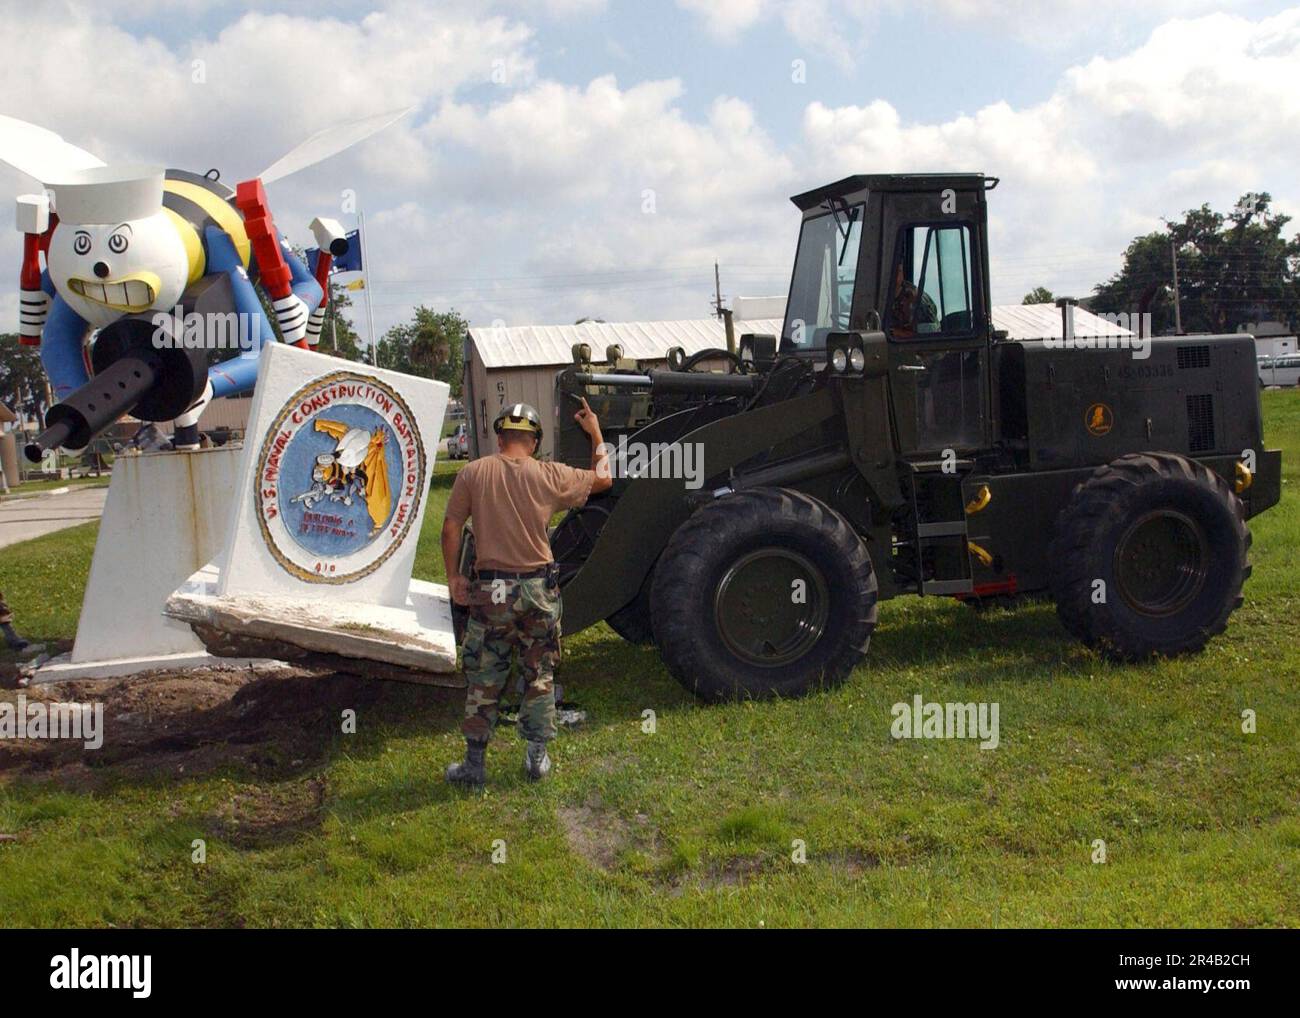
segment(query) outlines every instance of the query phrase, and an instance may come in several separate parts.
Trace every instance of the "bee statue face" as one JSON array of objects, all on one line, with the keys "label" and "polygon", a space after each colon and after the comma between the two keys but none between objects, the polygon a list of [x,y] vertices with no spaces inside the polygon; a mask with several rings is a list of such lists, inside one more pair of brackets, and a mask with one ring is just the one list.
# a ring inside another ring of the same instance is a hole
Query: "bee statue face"
[{"label": "bee statue face", "polygon": [[59,220],[50,241],[47,264],[55,289],[74,311],[95,328],[104,328],[124,315],[152,310],[169,312],[179,301],[188,280],[190,261],[181,235],[162,205],[163,171],[134,167],[104,167],[79,172],[63,183],[51,183]]}]

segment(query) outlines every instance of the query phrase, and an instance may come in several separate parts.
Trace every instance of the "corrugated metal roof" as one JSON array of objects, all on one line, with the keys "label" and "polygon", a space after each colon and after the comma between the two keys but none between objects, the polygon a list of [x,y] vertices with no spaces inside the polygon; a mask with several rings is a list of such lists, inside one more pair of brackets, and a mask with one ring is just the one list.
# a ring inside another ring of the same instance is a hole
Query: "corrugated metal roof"
[{"label": "corrugated metal roof", "polygon": [[[594,359],[602,359],[607,346],[620,343],[627,358],[646,360],[663,358],[668,348],[681,345],[688,356],[702,349],[725,347],[725,327],[719,318],[653,322],[607,323],[588,322],[577,325],[499,327],[470,327],[469,334],[486,369],[570,364],[573,344],[583,342],[590,344]],[[993,328],[1006,331],[1009,339],[1022,340],[1058,338],[1062,335],[1060,310],[1053,305],[999,305],[992,308]],[[1131,336],[1131,331],[1112,324],[1081,308],[1074,308],[1076,337]],[[765,318],[736,322],[736,336],[749,332],[779,335],[784,324],[781,318]]]},{"label": "corrugated metal roof", "polygon": [[[697,320],[621,323],[583,323],[579,325],[503,327],[471,327],[469,333],[479,357],[486,368],[558,365],[571,363],[573,343],[589,343],[594,359],[603,359],[606,347],[616,343],[622,346],[624,356],[634,359],[662,359],[670,347],[681,346],[688,356],[700,350],[725,347],[725,328],[721,320],[710,318]],[[779,334],[783,324],[780,319],[747,320],[736,332],[737,336],[746,332]]]},{"label": "corrugated metal roof", "polygon": [[[991,316],[995,330],[1005,330],[1011,340],[1027,340],[1061,338],[1062,334],[1061,310],[1052,304],[1006,305],[993,307]],[[1133,335],[1132,331],[1113,324],[1081,308],[1074,307],[1074,333],[1076,337],[1116,337]]]}]

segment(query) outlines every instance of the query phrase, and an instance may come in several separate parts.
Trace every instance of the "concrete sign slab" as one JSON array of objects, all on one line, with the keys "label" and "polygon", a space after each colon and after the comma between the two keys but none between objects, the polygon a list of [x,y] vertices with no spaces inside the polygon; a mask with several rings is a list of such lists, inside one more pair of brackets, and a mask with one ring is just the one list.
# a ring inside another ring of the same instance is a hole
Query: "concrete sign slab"
[{"label": "concrete sign slab", "polygon": [[432,675],[455,670],[455,643],[446,588],[410,580],[449,391],[447,384],[343,360],[275,343],[263,349],[227,540],[210,568],[197,572],[168,599],[166,613],[193,625],[208,646],[228,654],[234,646],[285,647],[282,657],[303,660],[300,651],[336,659],[376,663]]}]

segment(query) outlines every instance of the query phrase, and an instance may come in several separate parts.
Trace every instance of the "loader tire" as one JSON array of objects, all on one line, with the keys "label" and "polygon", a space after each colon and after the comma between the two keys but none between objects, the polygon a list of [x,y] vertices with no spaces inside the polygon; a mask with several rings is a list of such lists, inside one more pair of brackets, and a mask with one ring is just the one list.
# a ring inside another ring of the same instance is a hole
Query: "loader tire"
[{"label": "loader tire", "polygon": [[1126,455],[1096,470],[1088,480],[1077,486],[1058,520],[1048,559],[1053,562],[1052,591],[1061,623],[1072,634],[1111,660],[1130,661],[1196,652],[1225,628],[1231,612],[1242,603],[1242,585],[1252,570],[1247,557],[1251,536],[1244,522],[1244,508],[1227,481],[1204,465],[1177,454],[1151,452]]},{"label": "loader tire", "polygon": [[748,698],[793,697],[843,681],[866,652],[877,618],[877,583],[866,546],[842,516],[814,498],[785,488],[755,488],[728,495],[700,509],[673,534],[655,571],[651,594],[653,630],[662,656],[672,675],[697,697],[712,701]]},{"label": "loader tire", "polygon": [[653,580],[653,569],[635,598],[625,606],[607,617],[606,621],[616,634],[628,642],[637,645],[646,645],[654,642],[650,604],[650,592]]}]

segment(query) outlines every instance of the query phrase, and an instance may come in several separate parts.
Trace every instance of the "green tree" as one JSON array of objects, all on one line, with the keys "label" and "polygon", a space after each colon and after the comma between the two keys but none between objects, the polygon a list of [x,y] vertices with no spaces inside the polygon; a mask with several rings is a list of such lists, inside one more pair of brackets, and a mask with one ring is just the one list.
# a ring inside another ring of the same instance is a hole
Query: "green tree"
[{"label": "green tree", "polygon": [[1126,250],[1121,271],[1095,289],[1091,305],[1096,311],[1126,312],[1151,311],[1154,332],[1170,332],[1174,326],[1173,277],[1173,250],[1177,249],[1181,321],[1184,332],[1233,332],[1240,323],[1263,320],[1291,321],[1300,316],[1300,236],[1287,239],[1282,234],[1290,219],[1270,212],[1271,197],[1265,193],[1246,195],[1227,215],[1213,211],[1208,204],[1186,212],[1181,221],[1169,222],[1167,232],[1156,232],[1135,238]]},{"label": "green tree", "polygon": [[1025,295],[1022,301],[1022,305],[1045,304],[1053,304],[1055,299],[1051,291],[1042,286],[1038,286]]},{"label": "green tree", "polygon": [[447,383],[454,398],[459,398],[462,386],[463,368],[463,342],[468,330],[468,321],[455,311],[437,312],[422,305],[416,308],[411,321],[391,327],[380,340],[378,350],[380,366],[424,377],[431,377]]},{"label": "green tree", "polygon": [[22,346],[16,334],[0,335],[0,400],[10,406],[15,412],[36,416],[38,420],[43,420],[45,412],[48,408],[46,379],[38,348]]}]

